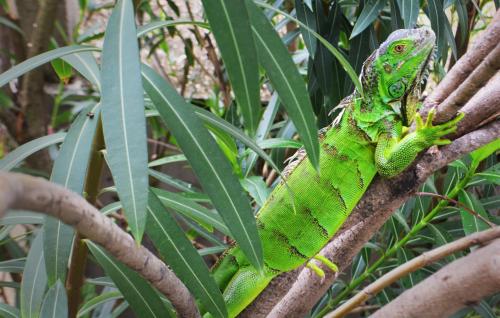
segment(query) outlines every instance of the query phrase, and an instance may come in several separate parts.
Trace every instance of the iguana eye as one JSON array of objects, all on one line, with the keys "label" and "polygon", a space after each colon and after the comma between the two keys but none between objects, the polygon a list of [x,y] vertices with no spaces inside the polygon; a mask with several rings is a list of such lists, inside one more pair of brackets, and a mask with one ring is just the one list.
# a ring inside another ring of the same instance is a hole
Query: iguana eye
[{"label": "iguana eye", "polygon": [[399,44],[395,46],[394,49],[394,50],[396,53],[400,53],[404,52],[405,48],[405,45],[401,44]]}]

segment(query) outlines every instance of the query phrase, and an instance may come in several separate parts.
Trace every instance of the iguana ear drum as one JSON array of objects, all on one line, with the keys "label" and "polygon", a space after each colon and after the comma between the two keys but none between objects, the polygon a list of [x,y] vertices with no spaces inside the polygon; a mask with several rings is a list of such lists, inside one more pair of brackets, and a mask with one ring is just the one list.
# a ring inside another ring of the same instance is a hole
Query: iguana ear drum
[{"label": "iguana ear drum", "polygon": [[406,90],[406,85],[402,81],[398,81],[389,86],[389,92],[390,96],[394,98],[398,98],[402,97]]}]

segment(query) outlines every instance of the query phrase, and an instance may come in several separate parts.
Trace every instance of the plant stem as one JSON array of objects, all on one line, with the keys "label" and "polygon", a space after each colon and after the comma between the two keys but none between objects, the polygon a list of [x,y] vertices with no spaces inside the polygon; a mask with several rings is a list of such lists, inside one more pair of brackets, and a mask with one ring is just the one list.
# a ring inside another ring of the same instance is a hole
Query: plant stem
[{"label": "plant stem", "polygon": [[[68,306],[69,318],[76,318],[81,298],[81,289],[83,285],[88,250],[87,245],[83,242],[84,236],[77,232],[74,242],[72,254],[66,287],[68,295]],[[99,150],[104,149],[104,142],[101,118],[97,126],[93,142],[90,160],[85,185],[85,192],[87,195],[87,200],[90,204],[95,205],[100,188],[100,180],[103,167],[103,157]]]},{"label": "plant stem", "polygon": [[[427,226],[442,209],[449,205],[449,200],[440,200],[438,204],[417,224],[399,241],[378,259],[362,274],[354,280],[335,298],[329,301],[322,310],[318,313],[318,317],[322,317],[334,308],[354,290],[379,268],[389,257],[393,255],[399,250],[406,245],[407,242]],[[456,197],[462,189],[466,187],[467,184],[473,176],[477,166],[473,164],[462,180],[459,181],[449,193],[447,197],[452,199]]]}]

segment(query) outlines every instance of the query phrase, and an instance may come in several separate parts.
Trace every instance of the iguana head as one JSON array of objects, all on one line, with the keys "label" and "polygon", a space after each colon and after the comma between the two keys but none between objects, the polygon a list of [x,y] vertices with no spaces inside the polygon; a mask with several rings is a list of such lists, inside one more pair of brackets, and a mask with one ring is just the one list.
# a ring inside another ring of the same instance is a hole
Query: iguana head
[{"label": "iguana head", "polygon": [[424,75],[432,55],[435,44],[435,34],[430,28],[419,28],[417,29],[402,29],[393,32],[368,59],[363,66],[362,77],[363,84],[371,94],[376,94],[381,102],[390,105],[395,111],[401,115],[403,124],[407,125],[412,121],[416,111],[417,102],[407,102],[410,100],[418,99],[420,92],[420,83]]}]

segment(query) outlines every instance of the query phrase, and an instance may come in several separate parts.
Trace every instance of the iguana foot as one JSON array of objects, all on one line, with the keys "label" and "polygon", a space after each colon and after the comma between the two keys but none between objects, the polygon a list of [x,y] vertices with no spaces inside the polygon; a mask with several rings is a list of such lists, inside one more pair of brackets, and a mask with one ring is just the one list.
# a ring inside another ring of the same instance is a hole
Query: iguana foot
[{"label": "iguana foot", "polygon": [[[312,258],[322,263],[326,266],[332,271],[334,272],[338,272],[339,271],[337,265],[336,265],[324,256],[319,254],[318,254]],[[325,272],[312,261],[314,260],[310,260],[306,265],[306,267],[310,268],[313,272],[323,280],[325,277]]]},{"label": "iguana foot", "polygon": [[446,145],[452,142],[448,139],[440,138],[456,131],[457,129],[457,123],[464,117],[464,113],[458,113],[456,117],[449,121],[442,124],[437,125],[433,125],[432,122],[436,114],[436,109],[432,108],[428,114],[425,124],[424,123],[421,116],[417,113],[415,118],[416,124],[416,133],[425,140],[426,146],[437,145]]}]

